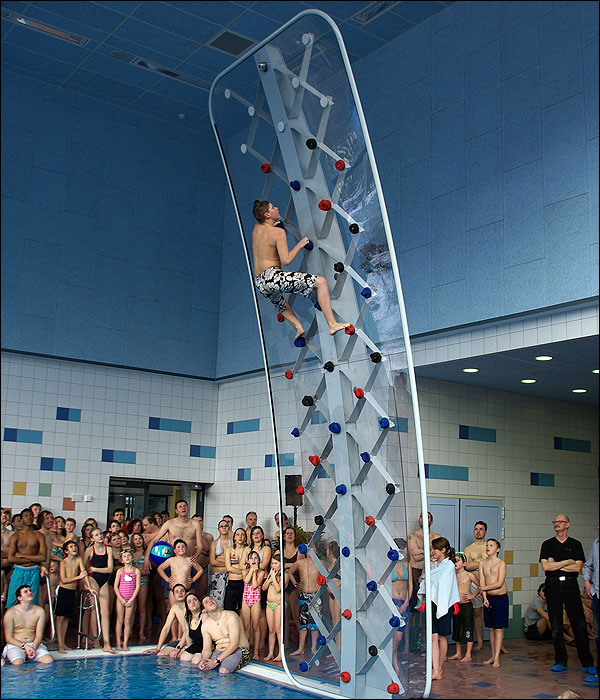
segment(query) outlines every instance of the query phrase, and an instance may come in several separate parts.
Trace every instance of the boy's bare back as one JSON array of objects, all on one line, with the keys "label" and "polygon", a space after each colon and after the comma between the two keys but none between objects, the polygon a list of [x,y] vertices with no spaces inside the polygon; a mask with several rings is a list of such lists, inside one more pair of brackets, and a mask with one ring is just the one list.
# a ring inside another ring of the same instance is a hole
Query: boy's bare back
[{"label": "boy's bare back", "polygon": [[254,274],[258,275],[270,267],[281,267],[281,262],[277,247],[278,239],[286,235],[281,228],[266,224],[257,223],[254,227],[252,237],[252,242],[254,266]]}]

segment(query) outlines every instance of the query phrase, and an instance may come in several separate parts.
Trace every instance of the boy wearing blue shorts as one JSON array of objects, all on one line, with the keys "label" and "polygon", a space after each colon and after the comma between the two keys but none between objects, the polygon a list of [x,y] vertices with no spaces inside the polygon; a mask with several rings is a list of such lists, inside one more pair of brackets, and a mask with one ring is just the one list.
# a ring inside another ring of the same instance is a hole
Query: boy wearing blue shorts
[{"label": "boy wearing blue shorts", "polygon": [[506,576],[506,563],[497,556],[501,546],[497,539],[489,538],[486,543],[486,559],[479,566],[480,590],[482,591],[484,602],[484,623],[490,630],[490,641],[492,649],[492,657],[483,663],[487,665],[491,665],[495,668],[500,668],[500,655],[503,643],[504,629],[508,627],[508,620],[509,602],[505,580]]}]

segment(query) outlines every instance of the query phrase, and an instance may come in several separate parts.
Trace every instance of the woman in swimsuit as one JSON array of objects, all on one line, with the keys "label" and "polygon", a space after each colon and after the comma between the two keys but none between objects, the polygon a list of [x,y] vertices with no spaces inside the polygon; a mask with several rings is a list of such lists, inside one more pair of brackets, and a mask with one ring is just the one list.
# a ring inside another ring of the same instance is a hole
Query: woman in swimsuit
[{"label": "woman in swimsuit", "polygon": [[219,535],[211,544],[209,554],[210,568],[209,587],[208,594],[214,598],[222,609],[227,581],[227,571],[225,555],[228,548],[232,546],[230,527],[228,521],[223,519],[218,523]]},{"label": "woman in swimsuit", "polygon": [[239,613],[242,603],[242,599],[244,586],[243,577],[245,571],[244,566],[245,557],[247,548],[246,533],[244,528],[237,528],[234,534],[232,546],[228,547],[225,553],[226,565],[228,576],[223,605],[223,609],[228,610],[232,610]]},{"label": "woman in swimsuit", "polygon": [[134,533],[131,537],[131,546],[133,550],[133,563],[139,573],[140,579],[140,589],[138,595],[139,629],[139,640],[141,644],[146,642],[145,630],[147,617],[146,608],[148,592],[148,574],[144,573],[143,567],[145,554],[144,539],[140,533]]},{"label": "woman in swimsuit", "polygon": [[[329,544],[326,551],[327,559],[327,565],[328,571],[332,569],[340,557],[340,551],[339,544],[333,539]],[[332,620],[332,627],[334,627],[340,619],[341,615],[341,609],[340,604],[332,592],[328,590],[329,604],[329,608]],[[340,570],[338,569],[337,573],[330,579],[339,589],[341,585],[341,581]],[[339,649],[341,642],[339,632],[336,636],[336,643]]]},{"label": "woman in swimsuit", "polygon": [[[89,579],[91,586],[97,593],[99,602],[103,642],[103,650],[108,653],[115,653],[110,644],[110,587],[109,580],[113,571],[113,550],[103,544],[103,534],[100,529],[96,528],[91,532],[92,546],[85,550],[83,561],[90,575]],[[97,636],[95,616],[92,616],[92,635]]]},{"label": "woman in swimsuit", "polygon": [[260,607],[262,584],[266,573],[260,567],[261,562],[258,552],[251,550],[247,557],[246,572],[243,577],[244,583],[244,587],[241,612],[241,616],[247,636],[254,648],[254,660],[259,660],[260,638],[260,619],[261,607]]},{"label": "woman in swimsuit", "polygon": [[[260,560],[259,568],[267,575],[269,571],[272,552],[270,541],[265,538],[264,532],[261,526],[257,525],[251,528],[250,535],[250,551],[254,551],[258,552]],[[261,591],[261,597],[260,634],[258,648],[262,649],[265,644],[267,635],[268,627],[266,616],[266,591]]]},{"label": "woman in swimsuit", "polygon": [[179,643],[176,648],[178,658],[182,661],[189,661],[193,665],[200,663],[203,645],[202,628],[202,607],[200,599],[193,593],[189,593],[186,597],[184,602],[185,608],[186,633]]},{"label": "woman in swimsuit", "polygon": [[[299,611],[298,590],[296,587],[296,579],[292,576],[288,576],[285,591],[286,613],[284,617],[284,642],[286,645],[290,644],[290,629],[292,622],[298,631],[299,619]],[[297,562],[298,554],[298,549],[296,543],[296,532],[293,526],[288,526],[284,529],[283,536],[284,543],[283,556],[283,562],[286,574],[290,567]]]},{"label": "woman in swimsuit", "polygon": [[[283,598],[282,587],[284,590],[288,575],[284,573],[282,583],[280,555],[277,552],[272,556],[270,573],[263,583],[262,588],[267,591],[267,607],[266,614],[269,630],[268,653],[264,660],[268,660],[281,661],[281,621],[280,606]],[[275,648],[275,641],[278,645],[278,653],[276,657],[274,656]]]},{"label": "woman in swimsuit", "polygon": [[79,555],[83,560],[85,550],[92,546],[93,543],[91,537],[91,533],[95,526],[91,523],[85,523],[81,529],[81,537],[78,544],[78,551]]},{"label": "woman in swimsuit", "polygon": [[404,620],[405,626],[398,628],[398,631],[394,634],[392,659],[394,668],[399,676],[400,674],[400,667],[397,652],[403,637],[405,627],[408,631],[408,607],[413,589],[413,581],[411,564],[406,541],[402,538],[393,538],[396,544],[401,556],[392,570],[391,578],[392,584],[392,599],[398,609],[399,616]]}]

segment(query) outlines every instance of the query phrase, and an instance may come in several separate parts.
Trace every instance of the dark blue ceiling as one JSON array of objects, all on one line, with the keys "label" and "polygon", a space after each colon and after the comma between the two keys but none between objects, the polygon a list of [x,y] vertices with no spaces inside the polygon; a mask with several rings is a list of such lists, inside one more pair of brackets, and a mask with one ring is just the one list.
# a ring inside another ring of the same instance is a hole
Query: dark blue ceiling
[{"label": "dark blue ceiling", "polygon": [[[98,2],[68,1],[2,2],[2,68],[9,71],[197,129],[209,129],[207,102],[208,90],[215,76],[235,60],[235,56],[208,44],[225,29],[255,42],[263,39],[302,10],[317,8],[331,15],[339,25],[352,60],[360,59],[453,3],[422,0],[387,2],[337,1],[333,2],[264,1],[252,2],[202,1],[168,2],[119,0]],[[132,63],[136,58],[176,73],[180,78],[162,76]],[[38,30],[40,25],[82,38],[84,46]],[[383,11],[364,25],[356,17],[359,12]]]}]

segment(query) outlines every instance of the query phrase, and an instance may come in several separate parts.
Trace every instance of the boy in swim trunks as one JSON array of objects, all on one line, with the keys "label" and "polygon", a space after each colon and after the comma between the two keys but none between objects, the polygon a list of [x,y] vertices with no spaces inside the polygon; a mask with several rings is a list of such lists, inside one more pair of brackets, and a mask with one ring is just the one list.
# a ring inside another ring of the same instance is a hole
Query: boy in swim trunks
[{"label": "boy in swim trunks", "polygon": [[490,537],[486,543],[486,560],[479,565],[480,590],[482,591],[484,600],[484,624],[490,629],[490,640],[492,648],[492,657],[483,663],[487,665],[491,665],[495,668],[500,668],[500,656],[504,634],[504,628],[508,628],[508,620],[509,602],[505,580],[506,574],[506,563],[497,556],[500,549],[500,542]]},{"label": "boy in swim trunks", "polygon": [[318,570],[311,557],[308,553],[304,554],[299,553],[297,560],[288,570],[288,575],[299,578],[299,582],[295,587],[300,588],[299,599],[299,645],[297,650],[289,656],[298,656],[303,654],[308,631],[311,630],[311,654],[315,654],[317,650],[316,641],[319,633],[318,628],[313,618],[313,610],[319,617],[321,613],[322,602],[320,598],[309,608],[319,587],[317,582]]},{"label": "boy in swim trunks", "polygon": [[56,590],[56,600],[54,612],[56,619],[56,635],[59,653],[66,654],[65,638],[69,621],[75,621],[77,609],[77,582],[82,579],[85,587],[90,593],[96,594],[89,581],[89,575],[78,552],[77,543],[70,539],[62,545],[64,559],[60,563],[59,575],[60,582]]},{"label": "boy in swim trunks", "polygon": [[290,251],[288,247],[286,233],[279,225],[281,218],[278,208],[268,201],[255,200],[253,214],[258,223],[254,227],[252,236],[255,282],[260,293],[267,298],[296,330],[296,339],[305,333],[301,323],[283,296],[283,293],[296,293],[308,297],[316,288],[318,301],[328,326],[331,335],[347,327],[349,323],[340,323],[336,321],[332,310],[327,280],[323,277],[301,272],[284,272],[280,267],[289,265],[309,242],[307,237],[302,238]]},{"label": "boy in swim trunks", "polygon": [[[460,595],[459,612],[453,619],[453,631],[452,638],[456,643],[456,653],[447,660],[458,660],[462,663],[469,663],[472,659],[472,654],[474,631],[474,614],[472,601],[479,593],[478,581],[474,575],[465,569],[467,558],[465,553],[457,552],[455,564],[457,583]],[[461,659],[462,643],[466,643],[466,655]],[[471,593],[472,583],[477,587]]]}]

